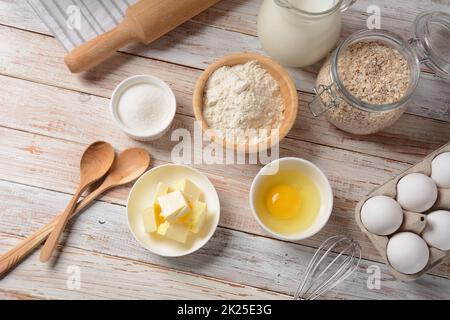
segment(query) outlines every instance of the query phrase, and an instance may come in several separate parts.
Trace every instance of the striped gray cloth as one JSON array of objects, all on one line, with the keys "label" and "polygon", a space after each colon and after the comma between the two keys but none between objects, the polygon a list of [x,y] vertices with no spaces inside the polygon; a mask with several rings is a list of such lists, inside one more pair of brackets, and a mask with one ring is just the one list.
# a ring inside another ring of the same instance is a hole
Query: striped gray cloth
[{"label": "striped gray cloth", "polygon": [[28,2],[47,27],[62,44],[67,51],[68,51],[97,36],[98,35],[110,30],[118,24],[124,17],[127,7],[138,0],[27,0]]}]

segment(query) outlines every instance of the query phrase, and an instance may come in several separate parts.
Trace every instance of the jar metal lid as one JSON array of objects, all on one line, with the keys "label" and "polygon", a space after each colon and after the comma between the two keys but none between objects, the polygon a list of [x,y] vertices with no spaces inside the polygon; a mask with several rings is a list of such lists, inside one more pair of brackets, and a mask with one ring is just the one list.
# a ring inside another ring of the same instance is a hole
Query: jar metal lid
[{"label": "jar metal lid", "polygon": [[414,23],[414,38],[410,40],[410,43],[415,46],[416,50],[421,62],[431,69],[437,75],[445,80],[450,82],[450,14],[442,12],[424,12],[417,16]]}]

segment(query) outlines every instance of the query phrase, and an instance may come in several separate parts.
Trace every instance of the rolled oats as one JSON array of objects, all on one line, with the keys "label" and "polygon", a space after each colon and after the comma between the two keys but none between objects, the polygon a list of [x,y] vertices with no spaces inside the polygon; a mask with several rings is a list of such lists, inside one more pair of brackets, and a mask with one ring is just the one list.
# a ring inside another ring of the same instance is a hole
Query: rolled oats
[{"label": "rolled oats", "polygon": [[[337,68],[340,80],[347,90],[355,97],[364,102],[375,105],[393,104],[401,100],[408,90],[410,81],[410,69],[404,56],[398,51],[378,41],[360,42],[352,44],[339,56]],[[328,120],[342,130],[356,134],[370,134],[381,130],[393,124],[404,113],[406,106],[402,106],[386,111],[367,111],[352,105],[341,99],[338,105],[325,113]],[[317,85],[331,85],[333,82],[330,71],[331,65],[331,57],[329,57],[318,74]],[[333,97],[326,93],[321,96],[323,102],[328,106]]]}]

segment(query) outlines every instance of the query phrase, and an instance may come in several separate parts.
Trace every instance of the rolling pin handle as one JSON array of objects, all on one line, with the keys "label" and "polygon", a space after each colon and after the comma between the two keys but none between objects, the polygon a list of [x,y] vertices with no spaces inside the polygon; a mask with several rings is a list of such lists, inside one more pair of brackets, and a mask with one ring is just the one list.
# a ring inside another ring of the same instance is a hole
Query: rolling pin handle
[{"label": "rolling pin handle", "polygon": [[132,30],[131,25],[125,21],[123,22],[113,29],[93,39],[74,49],[67,54],[64,59],[66,65],[72,73],[77,73],[88,70],[106,60],[115,52],[131,42],[135,42],[140,40]]}]

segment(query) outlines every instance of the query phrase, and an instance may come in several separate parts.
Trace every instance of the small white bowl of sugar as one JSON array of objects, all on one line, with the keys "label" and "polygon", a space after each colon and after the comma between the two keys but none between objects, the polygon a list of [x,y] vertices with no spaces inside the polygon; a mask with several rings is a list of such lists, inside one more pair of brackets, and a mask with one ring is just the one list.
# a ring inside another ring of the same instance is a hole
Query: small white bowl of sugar
[{"label": "small white bowl of sugar", "polygon": [[132,138],[139,141],[153,141],[163,136],[171,126],[173,120],[176,112],[176,99],[174,94],[170,87],[163,81],[153,76],[147,75],[137,75],[124,80],[117,86],[112,95],[110,106],[114,120],[122,131]]}]

